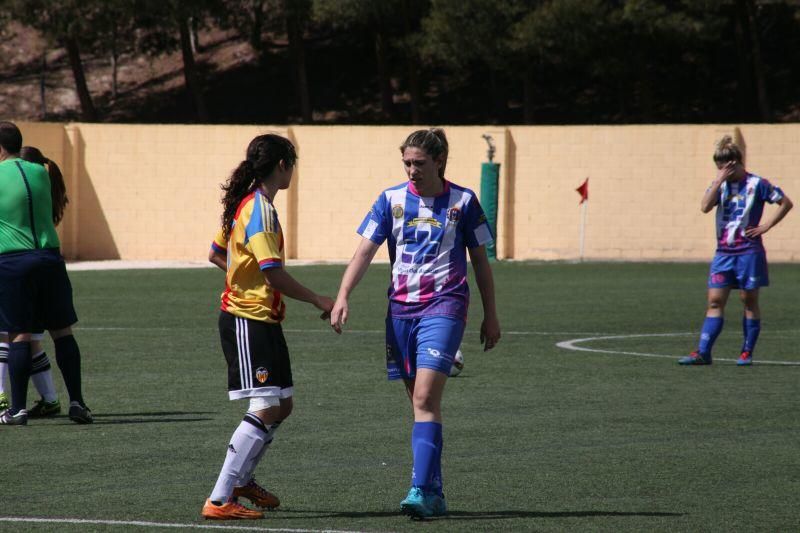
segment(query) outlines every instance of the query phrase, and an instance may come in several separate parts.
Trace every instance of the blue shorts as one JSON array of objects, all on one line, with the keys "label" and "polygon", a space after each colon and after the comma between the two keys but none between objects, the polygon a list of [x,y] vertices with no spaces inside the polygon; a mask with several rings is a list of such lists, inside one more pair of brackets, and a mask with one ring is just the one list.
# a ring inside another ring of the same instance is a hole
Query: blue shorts
[{"label": "blue shorts", "polygon": [[716,254],[711,264],[708,281],[708,288],[738,288],[749,291],[768,286],[769,282],[766,254],[763,250],[739,255],[728,255]]},{"label": "blue shorts", "polygon": [[449,375],[455,354],[461,344],[465,327],[464,320],[447,316],[433,316],[411,319],[386,319],[386,365],[389,380],[406,379],[414,379],[418,368],[427,368]]},{"label": "blue shorts", "polygon": [[18,333],[28,333],[45,330],[58,330],[72,325],[78,320],[73,305],[71,282],[68,277],[63,258],[58,249],[40,249],[21,252],[0,254],[0,330]]}]

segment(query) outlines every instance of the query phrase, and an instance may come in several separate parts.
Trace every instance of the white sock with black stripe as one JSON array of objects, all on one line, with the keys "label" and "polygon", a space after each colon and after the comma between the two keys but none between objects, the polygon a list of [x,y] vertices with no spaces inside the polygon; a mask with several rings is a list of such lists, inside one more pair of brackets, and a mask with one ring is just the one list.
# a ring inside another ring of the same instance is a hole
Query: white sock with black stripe
[{"label": "white sock with black stripe", "polygon": [[43,399],[48,402],[54,402],[58,399],[52,376],[51,364],[45,350],[42,351],[32,357],[32,365],[30,378],[36,389]]},{"label": "white sock with black stripe", "polygon": [[8,361],[9,343],[0,343],[0,393],[6,393],[5,384],[8,378]]},{"label": "white sock with black stripe", "polygon": [[267,428],[267,438],[266,438],[263,446],[257,455],[256,455],[246,464],[241,476],[236,486],[245,486],[254,476],[254,472],[266,452],[274,439],[275,434],[281,423],[281,421],[276,421]]},{"label": "white sock with black stripe", "polygon": [[217,481],[210,497],[211,502],[222,504],[227,502],[231,499],[234,488],[247,471],[251,462],[259,456],[266,443],[271,440],[268,429],[264,425],[259,418],[252,414],[248,413],[234,432],[229,443],[226,457]]}]

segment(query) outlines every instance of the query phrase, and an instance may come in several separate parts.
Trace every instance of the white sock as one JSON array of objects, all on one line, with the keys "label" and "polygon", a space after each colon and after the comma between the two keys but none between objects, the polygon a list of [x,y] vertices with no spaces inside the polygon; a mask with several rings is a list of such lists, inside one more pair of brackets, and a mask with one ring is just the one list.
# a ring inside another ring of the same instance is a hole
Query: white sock
[{"label": "white sock", "polygon": [[253,477],[254,471],[274,439],[275,434],[281,423],[281,421],[277,421],[270,425],[267,431],[267,435],[264,444],[258,454],[255,456],[246,464],[241,476],[237,481],[236,486],[244,486],[248,484]]},{"label": "white sock", "polygon": [[45,352],[43,351],[33,356],[32,369],[30,378],[39,394],[48,402],[53,402],[57,400],[57,396],[52,376],[52,372],[49,360]]},{"label": "white sock", "polygon": [[231,499],[234,488],[246,472],[250,463],[259,455],[269,437],[268,431],[258,417],[248,413],[234,432],[229,443],[226,457],[217,481],[210,497],[210,501],[226,503]]},{"label": "white sock", "polygon": [[8,361],[9,343],[0,343],[0,393],[6,393],[5,384],[8,378]]}]

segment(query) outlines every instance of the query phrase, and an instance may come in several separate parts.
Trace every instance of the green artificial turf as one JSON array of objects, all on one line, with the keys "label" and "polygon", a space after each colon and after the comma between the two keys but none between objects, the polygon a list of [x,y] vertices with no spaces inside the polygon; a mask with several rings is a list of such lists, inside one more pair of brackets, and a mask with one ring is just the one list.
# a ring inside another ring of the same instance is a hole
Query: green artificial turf
[{"label": "green artificial turf", "polygon": [[[714,352],[713,367],[680,367],[675,360],[693,349],[704,311],[706,264],[564,264],[498,263],[493,266],[503,338],[496,349],[483,354],[478,341],[481,307],[476,285],[464,344],[465,370],[448,383],[444,403],[444,481],[450,516],[419,524],[397,513],[409,484],[411,412],[402,385],[385,381],[383,333],[388,265],[374,264],[351,299],[351,317],[344,335],[336,337],[311,306],[290,300],[284,328],[292,357],[296,407],[256,472],[260,482],[281,497],[283,505],[264,520],[213,525],[278,529],[382,531],[788,531],[800,528],[797,506],[800,489],[800,366],[757,364],[746,369],[735,366],[741,341],[741,303],[732,294],[725,329]],[[222,465],[228,440],[248,404],[227,401],[225,367],[215,326],[223,273],[204,269],[71,272],[80,321],[75,331],[82,351],[85,396],[95,415],[95,425],[77,426],[65,417],[31,421],[27,427],[0,427],[4,469],[0,477],[0,531],[175,531],[165,526],[8,522],[7,517],[124,521],[208,525],[198,514]],[[772,285],[762,293],[763,329],[754,360],[800,363],[798,313],[800,265],[771,265]],[[335,295],[343,265],[289,267],[295,278],[321,292]],[[587,338],[572,345],[606,352],[573,351],[557,347],[556,343]],[[62,404],[67,397],[49,345]]]}]

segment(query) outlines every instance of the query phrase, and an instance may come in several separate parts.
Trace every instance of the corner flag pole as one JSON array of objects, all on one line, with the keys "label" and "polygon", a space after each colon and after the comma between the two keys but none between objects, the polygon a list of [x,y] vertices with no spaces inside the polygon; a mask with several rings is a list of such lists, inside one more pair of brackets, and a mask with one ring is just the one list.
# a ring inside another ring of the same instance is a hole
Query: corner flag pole
[{"label": "corner flag pole", "polygon": [[585,230],[589,195],[588,190],[588,184],[589,178],[587,177],[583,183],[576,190],[581,196],[581,200],[579,204],[581,208],[580,236],[579,251],[579,259],[582,263],[584,259],[585,245]]}]

